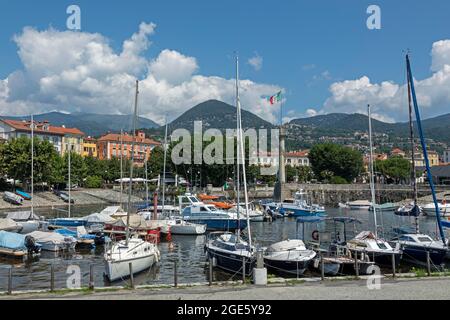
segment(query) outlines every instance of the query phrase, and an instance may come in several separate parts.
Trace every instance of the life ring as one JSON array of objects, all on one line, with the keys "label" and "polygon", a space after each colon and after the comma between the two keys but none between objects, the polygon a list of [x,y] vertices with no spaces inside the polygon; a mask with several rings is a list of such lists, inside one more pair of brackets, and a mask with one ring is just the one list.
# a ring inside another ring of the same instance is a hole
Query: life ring
[{"label": "life ring", "polygon": [[312,233],[312,239],[316,241],[320,240],[319,239],[319,232],[318,230],[314,230]]}]

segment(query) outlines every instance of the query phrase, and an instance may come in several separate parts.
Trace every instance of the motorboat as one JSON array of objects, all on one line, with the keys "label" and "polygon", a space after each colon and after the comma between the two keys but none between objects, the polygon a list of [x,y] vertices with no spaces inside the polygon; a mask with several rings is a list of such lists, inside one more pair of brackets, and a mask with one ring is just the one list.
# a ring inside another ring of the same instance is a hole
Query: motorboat
[{"label": "motorboat", "polygon": [[357,200],[355,201],[351,201],[346,203],[347,206],[352,210],[369,210],[370,207],[372,207],[372,202],[371,202],[367,200]]},{"label": "motorboat", "polygon": [[[82,249],[86,249],[86,248],[90,249],[95,248],[95,244],[97,236],[88,234],[86,230],[82,225],[81,227],[77,227],[76,230],[66,229],[68,228],[63,228],[55,230],[55,233],[57,233],[65,237],[71,237],[75,238],[77,242],[76,247],[77,248]],[[99,240],[97,241],[101,242],[104,242],[104,238],[103,241]]]},{"label": "motorboat", "polygon": [[379,212],[390,212],[395,211],[398,207],[395,203],[391,203],[389,202],[387,203],[371,205],[369,208],[370,211],[373,211],[375,206],[375,210]]},{"label": "motorboat", "polygon": [[395,260],[395,265],[398,266],[402,253],[399,243],[394,247],[387,241],[383,239],[376,237],[375,234],[370,231],[362,231],[355,237],[347,242],[347,246],[350,251],[355,254],[359,256],[368,256],[371,260],[377,264],[382,265],[386,265],[391,266],[393,257]]},{"label": "motorboat", "polygon": [[155,243],[148,242],[140,238],[134,237],[127,240],[123,240],[113,244],[111,248],[104,254],[105,266],[105,274],[109,281],[113,282],[119,280],[127,278],[130,276],[130,272],[132,269],[133,274],[141,272],[148,269],[156,263],[160,261],[160,253]]},{"label": "motorboat", "polygon": [[197,204],[199,205],[194,205],[184,208],[182,212],[183,220],[191,223],[202,224],[206,225],[208,230],[218,230],[227,231],[239,229],[245,229],[247,226],[247,219],[243,217],[238,218],[236,213],[229,212],[217,209],[214,205],[204,204]]},{"label": "motorboat", "polygon": [[17,205],[22,205],[24,199],[20,196],[16,194],[11,192],[5,191],[3,196],[3,200],[12,204]]},{"label": "motorboat", "polygon": [[281,274],[294,275],[298,276],[303,274],[316,255],[315,251],[307,249],[303,241],[296,239],[294,240],[287,240],[275,243],[269,246],[264,253],[264,263],[267,269],[275,273]]},{"label": "motorboat", "polygon": [[42,222],[39,216],[37,216],[34,212],[30,211],[21,211],[17,212],[10,212],[7,214],[7,218],[13,220],[21,226],[23,226],[19,233],[26,234],[35,231],[41,228]]},{"label": "motorboat", "polygon": [[213,266],[235,274],[242,274],[244,271],[247,276],[252,274],[255,263],[254,252],[253,248],[246,241],[234,234],[229,232],[213,232],[208,235],[208,239],[205,248],[208,256],[212,261]]},{"label": "motorboat", "polygon": [[28,235],[23,235],[15,233],[4,231],[0,231],[0,255],[7,258],[26,260],[40,256],[41,246],[37,244],[35,240],[32,236]]},{"label": "motorboat", "polygon": [[270,210],[277,211],[282,214],[286,216],[290,215],[298,217],[301,216],[326,216],[326,211],[324,207],[318,204],[308,204],[307,200],[307,194],[303,189],[295,193],[295,199],[287,199],[280,203],[274,202],[270,202],[263,205],[266,211]]},{"label": "motorboat", "polygon": [[168,220],[168,224],[170,227],[170,233],[174,235],[198,235],[205,234],[207,226],[204,224],[198,224],[187,222],[179,218],[169,218]]},{"label": "motorboat", "polygon": [[444,261],[449,250],[447,245],[440,241],[433,240],[431,237],[425,234],[415,233],[408,234],[403,234],[398,237],[393,239],[392,242],[395,245],[399,244],[401,246],[403,253],[402,259],[406,260],[410,262],[419,264],[423,265],[427,263],[427,255],[429,254],[430,259],[433,265],[441,265]]},{"label": "motorboat", "polygon": [[[168,216],[180,216],[180,214],[179,207],[170,205],[164,205],[164,209],[162,205],[157,205],[156,210],[156,220],[163,219]],[[154,206],[149,206],[147,207],[137,211],[137,214],[143,216],[145,220],[149,220],[153,219],[155,213]]]},{"label": "motorboat", "polygon": [[407,216],[416,217],[420,216],[423,212],[423,208],[417,205],[411,204],[407,205],[405,205],[400,207],[396,210],[395,211],[395,215],[402,216]]},{"label": "motorboat", "polygon": [[68,195],[70,194],[57,190],[55,190],[52,192],[62,200],[67,203],[74,204],[75,202],[75,200]]},{"label": "motorboat", "polygon": [[36,240],[36,242],[42,246],[42,250],[47,251],[55,252],[66,251],[72,251],[76,248],[77,241],[74,237],[70,236],[65,236],[55,232],[35,231],[28,234]]},{"label": "motorboat", "polygon": [[23,228],[23,226],[13,220],[9,218],[4,218],[6,219],[0,219],[0,231],[5,231],[15,233],[20,233]]},{"label": "motorboat", "polygon": [[[447,203],[446,201],[442,201],[444,202],[438,203],[438,207],[440,212],[441,217],[443,217],[450,216],[450,203]],[[435,204],[434,203],[430,203],[428,204],[427,204],[422,207],[424,215],[429,215],[431,216],[436,214]]]},{"label": "motorboat", "polygon": [[[249,218],[251,222],[263,222],[264,220],[264,212],[261,211],[257,209],[256,208],[253,204],[249,204],[249,208],[248,212]],[[240,208],[240,214],[241,212],[245,218],[245,216],[246,208],[245,207],[241,205]],[[237,207],[235,206],[228,210],[228,212],[237,213]]]}]

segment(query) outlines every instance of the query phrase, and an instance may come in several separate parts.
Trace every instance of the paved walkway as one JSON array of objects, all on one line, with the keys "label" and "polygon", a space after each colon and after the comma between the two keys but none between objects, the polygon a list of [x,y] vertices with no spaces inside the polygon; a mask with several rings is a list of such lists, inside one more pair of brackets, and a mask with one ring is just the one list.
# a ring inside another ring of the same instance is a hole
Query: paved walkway
[{"label": "paved walkway", "polygon": [[393,300],[398,299],[402,300],[423,299],[429,300],[438,299],[450,299],[450,278],[430,278],[428,279],[417,279],[381,280],[381,290],[368,290],[366,280],[352,281],[343,280],[335,281],[326,281],[322,283],[304,283],[289,285],[271,285],[267,287],[244,286],[206,287],[151,289],[145,289],[129,291],[97,292],[91,294],[83,293],[72,293],[63,295],[53,294],[36,294],[12,296],[2,296],[0,299],[68,299],[97,300],[224,300],[263,300],[267,299],[292,300],[341,300],[345,299],[376,300]]}]

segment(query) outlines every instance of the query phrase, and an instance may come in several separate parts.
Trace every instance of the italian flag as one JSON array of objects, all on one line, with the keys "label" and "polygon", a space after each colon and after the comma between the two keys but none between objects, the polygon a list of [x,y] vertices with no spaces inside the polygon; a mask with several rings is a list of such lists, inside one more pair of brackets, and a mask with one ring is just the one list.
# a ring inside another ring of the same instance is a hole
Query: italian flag
[{"label": "italian flag", "polygon": [[269,101],[271,105],[275,105],[274,104],[282,101],[282,93],[281,91],[276,94],[268,98],[268,102]]}]

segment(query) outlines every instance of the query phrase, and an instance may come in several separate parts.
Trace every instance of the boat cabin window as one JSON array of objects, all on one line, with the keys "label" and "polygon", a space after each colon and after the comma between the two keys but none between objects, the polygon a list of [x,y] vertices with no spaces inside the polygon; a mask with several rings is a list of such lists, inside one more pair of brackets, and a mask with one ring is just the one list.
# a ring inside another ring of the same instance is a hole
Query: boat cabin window
[{"label": "boat cabin window", "polygon": [[208,209],[205,207],[200,207],[200,211],[203,212],[208,212]]},{"label": "boat cabin window", "polygon": [[293,204],[294,202],[294,200],[290,199],[286,199],[286,200],[282,202],[288,204]]},{"label": "boat cabin window", "polygon": [[377,242],[378,247],[381,249],[388,249],[386,245],[385,244],[381,242]]},{"label": "boat cabin window", "polygon": [[210,210],[208,211],[215,211],[213,212],[218,211],[216,207],[214,206],[208,206],[206,207]]},{"label": "boat cabin window", "polygon": [[421,242],[432,242],[432,239],[429,237],[418,237],[418,240]]},{"label": "boat cabin window", "polygon": [[402,241],[414,242],[416,241],[412,238],[408,236],[401,236],[399,240]]},{"label": "boat cabin window", "polygon": [[192,196],[188,198],[190,199],[189,200],[192,202],[198,202],[200,201],[196,198]]}]

